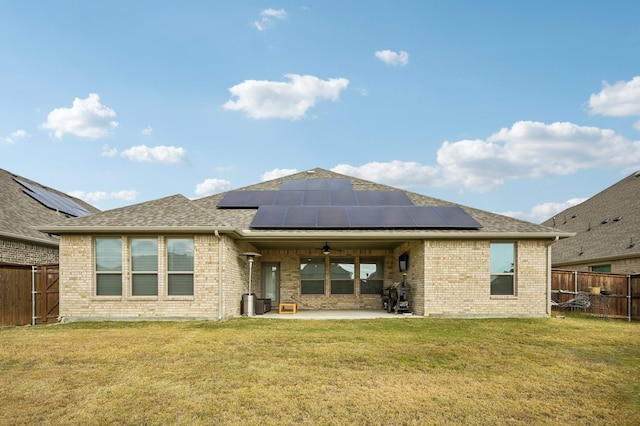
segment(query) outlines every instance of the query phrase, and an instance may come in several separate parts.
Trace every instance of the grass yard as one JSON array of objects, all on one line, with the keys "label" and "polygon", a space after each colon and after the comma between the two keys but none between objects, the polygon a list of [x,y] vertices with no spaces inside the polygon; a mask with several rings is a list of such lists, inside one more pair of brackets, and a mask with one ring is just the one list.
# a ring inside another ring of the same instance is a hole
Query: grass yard
[{"label": "grass yard", "polygon": [[0,425],[49,424],[81,425],[127,424],[249,425],[298,424],[320,425],[539,424],[640,425],[640,324],[569,316],[565,318],[466,320],[435,319],[351,320],[292,320],[240,318],[224,322],[79,323],[4,329],[0,330]]}]

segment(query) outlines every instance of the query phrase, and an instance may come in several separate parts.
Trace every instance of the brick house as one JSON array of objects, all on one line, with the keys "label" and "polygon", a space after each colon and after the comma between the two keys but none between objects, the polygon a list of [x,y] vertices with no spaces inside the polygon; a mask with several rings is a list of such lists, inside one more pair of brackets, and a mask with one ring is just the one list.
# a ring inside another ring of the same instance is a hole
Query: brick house
[{"label": "brick house", "polygon": [[[382,309],[381,295],[386,288],[404,280],[412,286],[410,306],[415,315],[459,317],[542,317],[550,315],[550,291],[551,245],[559,238],[569,237],[569,233],[320,169],[312,170],[195,200],[177,195],[41,227],[42,231],[60,235],[60,316],[66,321],[153,319],[225,319],[240,315],[242,294],[255,293],[258,298],[271,299],[272,304],[296,302],[298,309]],[[259,253],[249,271],[246,252]]]},{"label": "brick house", "polygon": [[[0,169],[0,196],[2,201],[0,205],[0,265],[25,265],[32,266],[58,264],[58,236],[35,229],[37,224],[62,221],[82,212],[91,213],[100,211],[80,200],[53,189],[44,186],[33,181]],[[75,209],[71,212],[56,210],[49,205],[57,203]]]},{"label": "brick house", "polygon": [[570,232],[576,234],[553,245],[552,267],[567,270],[613,273],[626,275],[640,273],[640,217],[637,213],[640,209],[640,171],[630,175],[581,203],[565,210],[546,220],[543,224],[563,232]]}]

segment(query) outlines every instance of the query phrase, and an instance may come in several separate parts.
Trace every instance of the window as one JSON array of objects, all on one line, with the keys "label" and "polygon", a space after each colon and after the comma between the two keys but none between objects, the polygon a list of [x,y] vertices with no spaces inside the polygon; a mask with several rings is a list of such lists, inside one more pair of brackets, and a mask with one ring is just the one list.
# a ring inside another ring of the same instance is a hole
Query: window
[{"label": "window", "polygon": [[514,278],[515,264],[515,243],[492,243],[490,247],[491,281],[490,295],[515,295],[515,282]]},{"label": "window", "polygon": [[383,290],[384,266],[384,258],[361,258],[359,267],[360,289],[360,294],[370,294],[381,295]]},{"label": "window", "polygon": [[96,281],[96,296],[122,296],[122,240],[119,238],[95,238],[95,259]]},{"label": "window", "polygon": [[131,246],[132,296],[158,296],[158,243],[157,238],[131,238]]},{"label": "window", "polygon": [[335,258],[331,260],[330,267],[331,289],[331,294],[354,294],[354,284],[355,262],[353,258]]},{"label": "window", "polygon": [[590,270],[593,272],[607,273],[611,273],[611,265],[609,264],[605,264],[607,265],[595,265],[590,267]]},{"label": "window", "polygon": [[320,294],[324,294],[325,292],[324,288],[325,284],[325,259],[323,258],[300,259],[301,289],[301,294],[305,295]]},{"label": "window", "polygon": [[168,296],[190,296],[194,295],[194,282],[193,278],[194,270],[194,243],[192,238],[167,238]]}]

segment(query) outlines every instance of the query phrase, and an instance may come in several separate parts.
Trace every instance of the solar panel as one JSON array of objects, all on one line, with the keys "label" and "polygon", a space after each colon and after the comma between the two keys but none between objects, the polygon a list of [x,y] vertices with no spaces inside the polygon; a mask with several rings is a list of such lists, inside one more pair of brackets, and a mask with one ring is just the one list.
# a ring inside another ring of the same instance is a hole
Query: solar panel
[{"label": "solar panel", "polygon": [[308,190],[304,192],[303,203],[304,205],[315,206],[323,206],[331,204],[331,195],[330,191],[326,190]]},{"label": "solar panel", "polygon": [[306,189],[306,181],[305,179],[302,179],[298,180],[285,180],[281,183],[280,190],[302,190]]},{"label": "solar panel", "polygon": [[438,214],[448,223],[450,228],[480,228],[483,226],[459,206],[438,206],[437,207],[433,207],[437,214]]},{"label": "solar panel", "polygon": [[357,205],[364,206],[376,206],[383,205],[383,198],[379,191],[357,191],[355,192],[357,203]]},{"label": "solar panel", "polygon": [[262,205],[270,205],[274,203],[275,198],[279,191],[261,191],[255,190],[257,191],[249,191],[252,193],[249,198],[248,203],[251,204],[251,207],[256,208]]},{"label": "solar panel", "polygon": [[48,208],[76,217],[85,216],[91,213],[90,212],[70,198],[54,193],[36,185],[14,178],[14,180],[25,188],[26,188],[23,192]]},{"label": "solar panel", "polygon": [[331,198],[330,204],[334,206],[349,206],[356,205],[357,201],[356,198],[355,191],[351,190],[333,190],[330,192]]},{"label": "solar panel", "polygon": [[225,194],[223,198],[218,202],[217,206],[221,208],[237,208],[258,207],[256,206],[250,206],[249,200],[254,191],[232,191]]},{"label": "solar panel", "polygon": [[400,191],[392,190],[387,190],[383,191],[378,191],[383,199],[384,205],[393,206],[397,206],[402,205],[409,206],[414,205],[404,191]]},{"label": "solar panel", "polygon": [[381,206],[377,208],[380,215],[382,226],[385,228],[415,228],[416,224],[403,206]]},{"label": "solar panel", "polygon": [[294,206],[286,207],[286,211],[284,221],[284,227],[289,228],[315,228],[317,225],[317,207]]},{"label": "solar panel", "polygon": [[279,229],[284,228],[284,221],[286,213],[286,207],[282,206],[261,206],[257,211],[253,218],[251,226],[255,228],[270,228]]},{"label": "solar panel", "polygon": [[317,227],[320,228],[345,229],[350,227],[349,217],[347,213],[347,208],[343,207],[332,207],[334,206],[326,207],[322,206],[317,208]]},{"label": "solar panel", "polygon": [[291,206],[298,206],[302,205],[303,198],[306,191],[300,190],[287,190],[285,191],[278,191],[273,203],[274,205]]},{"label": "solar panel", "polygon": [[347,210],[351,227],[364,229],[369,228],[382,228],[382,222],[378,210],[370,207],[354,206],[349,206]]}]

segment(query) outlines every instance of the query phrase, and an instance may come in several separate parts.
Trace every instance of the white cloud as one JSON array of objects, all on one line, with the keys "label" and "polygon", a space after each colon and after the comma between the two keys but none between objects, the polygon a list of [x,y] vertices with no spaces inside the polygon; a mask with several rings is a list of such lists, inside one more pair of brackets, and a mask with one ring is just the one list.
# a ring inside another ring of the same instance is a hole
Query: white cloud
[{"label": "white cloud", "polygon": [[541,223],[552,217],[558,213],[585,201],[588,198],[573,198],[562,203],[550,202],[545,203],[534,206],[529,213],[512,211],[501,213],[504,215],[535,223]]},{"label": "white cloud", "polygon": [[141,130],[141,134],[146,137],[149,136],[151,136],[153,132],[153,130],[151,126],[147,126],[145,129]]},{"label": "white cloud", "polygon": [[116,115],[115,111],[101,104],[99,94],[91,93],[87,98],[83,99],[75,98],[71,108],[56,108],[48,114],[47,121],[40,126],[45,129],[53,130],[56,138],[61,139],[65,133],[72,134],[82,138],[101,138],[109,136],[113,130],[118,127],[118,122],[112,120]]},{"label": "white cloud", "polygon": [[640,116],[640,76],[636,76],[630,81],[620,81],[612,85],[603,81],[603,88],[599,93],[591,95],[589,101],[589,112],[593,114],[598,114],[608,116]]},{"label": "white cloud", "polygon": [[415,162],[392,161],[383,163],[374,162],[359,166],[343,164],[336,166],[333,171],[403,188],[426,187],[450,187],[477,192],[486,192],[498,187],[508,180],[568,175],[587,169],[636,168],[640,161],[640,141],[630,141],[608,129],[581,126],[571,123],[556,123],[548,124],[537,122],[519,121],[510,128],[504,128],[486,139],[464,140],[453,142],[444,142],[438,151],[436,165],[426,165]]},{"label": "white cloud", "polygon": [[437,161],[442,173],[445,185],[481,192],[490,190],[502,184],[505,180],[551,176],[569,175],[583,169],[625,167],[640,162],[640,141],[632,142],[617,134],[612,130],[581,126],[572,123],[562,122],[548,124],[537,122],[521,121],[515,123],[510,129],[505,127],[485,140],[465,140],[454,142],[444,142],[437,154]]},{"label": "white cloud", "polygon": [[349,81],[344,78],[337,78],[326,80],[322,80],[315,76],[307,75],[288,74],[284,75],[290,82],[247,80],[234,86],[229,89],[232,96],[238,100],[230,100],[223,105],[223,109],[239,111],[245,111],[250,118],[259,119],[280,118],[294,120],[304,117],[308,109],[313,107],[318,99],[326,99],[334,101],[339,99],[340,92],[347,88]]},{"label": "white cloud", "polygon": [[263,31],[273,26],[276,20],[284,20],[287,16],[287,12],[283,9],[276,10],[271,8],[263,10],[260,14],[262,19],[254,21],[254,27],[259,31]]},{"label": "white cloud", "polygon": [[164,146],[148,147],[145,145],[140,145],[138,146],[134,146],[125,150],[121,154],[121,156],[140,162],[149,162],[173,164],[184,164],[188,163],[187,151],[183,147]]},{"label": "white cloud", "polygon": [[206,196],[226,191],[231,188],[231,183],[227,180],[211,178],[212,179],[207,179],[201,183],[197,184],[195,191],[196,195],[201,196]]},{"label": "white cloud", "polygon": [[87,202],[92,203],[104,201],[109,200],[118,200],[131,201],[135,200],[138,196],[140,192],[133,190],[124,190],[112,192],[97,191],[95,192],[86,192],[78,190],[68,193],[72,196],[83,200]]},{"label": "white cloud", "polygon": [[297,173],[299,171],[296,169],[273,169],[273,170],[263,173],[261,178],[263,182],[266,181],[271,180],[290,175]]},{"label": "white cloud", "polygon": [[[608,116],[640,116],[640,76],[636,76],[630,81],[620,81],[612,85],[603,81],[603,88],[599,93],[591,95],[589,101],[589,112],[592,114],[598,114]],[[633,124],[634,129],[640,130],[640,120]]]},{"label": "white cloud", "polygon": [[102,147],[102,151],[101,156],[108,157],[113,157],[117,155],[118,151],[118,149],[116,148],[112,148],[107,144],[106,144]]},{"label": "white cloud", "polygon": [[409,61],[409,54],[405,51],[401,51],[397,52],[389,50],[384,50],[380,51],[376,51],[374,56],[383,62],[389,65],[398,66],[406,66]]},{"label": "white cloud", "polygon": [[8,136],[4,137],[0,140],[8,144],[10,144],[14,143],[19,140],[22,139],[26,138],[30,136],[25,130],[20,129],[13,132]]},{"label": "white cloud", "polygon": [[379,162],[373,162],[358,167],[345,164],[341,164],[333,168],[332,171],[339,173],[357,177],[368,180],[406,189],[427,185],[433,185],[439,178],[439,172],[437,168],[432,166],[423,165],[416,162],[406,162],[395,160],[387,163]]}]

